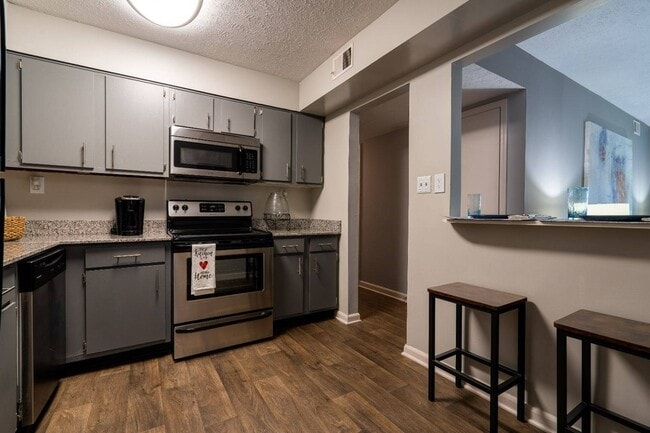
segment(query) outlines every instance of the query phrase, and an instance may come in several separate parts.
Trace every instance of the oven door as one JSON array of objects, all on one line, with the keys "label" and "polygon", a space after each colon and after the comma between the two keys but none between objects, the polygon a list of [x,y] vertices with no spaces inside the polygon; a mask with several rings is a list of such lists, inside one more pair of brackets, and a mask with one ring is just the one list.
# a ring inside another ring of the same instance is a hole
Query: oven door
[{"label": "oven door", "polygon": [[258,181],[260,177],[259,166],[260,162],[258,146],[242,143],[236,143],[238,137],[227,137],[235,142],[225,142],[210,141],[192,138],[171,136],[171,161],[170,174],[180,176],[191,176],[209,178],[218,178],[245,181]]},{"label": "oven door", "polygon": [[191,251],[182,251],[174,252],[173,259],[174,325],[235,314],[272,308],[272,260],[273,248],[264,248],[236,249],[217,250],[215,264],[216,288],[213,294],[195,296],[191,294],[190,280],[191,264]]}]

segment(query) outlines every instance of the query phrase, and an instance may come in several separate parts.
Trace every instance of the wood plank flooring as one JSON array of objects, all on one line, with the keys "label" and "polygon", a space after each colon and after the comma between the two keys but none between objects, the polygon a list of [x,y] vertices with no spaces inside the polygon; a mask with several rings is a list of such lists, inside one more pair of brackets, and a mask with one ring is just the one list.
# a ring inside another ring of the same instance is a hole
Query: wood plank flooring
[{"label": "wood plank flooring", "polygon": [[[488,431],[488,402],[467,391],[456,389],[451,382],[438,378],[439,399],[433,404],[427,400],[427,370],[400,355],[405,341],[406,304],[369,291],[359,289],[361,323],[347,326],[333,319],[286,329],[280,332],[274,339],[181,362],[174,362],[170,355],[78,375],[64,379],[54,400],[38,429],[37,433],[185,433],[272,432],[276,433],[383,432],[407,433],[412,432],[478,433]],[[527,424],[518,423],[514,416],[502,411],[500,417],[500,432],[539,432]]]}]

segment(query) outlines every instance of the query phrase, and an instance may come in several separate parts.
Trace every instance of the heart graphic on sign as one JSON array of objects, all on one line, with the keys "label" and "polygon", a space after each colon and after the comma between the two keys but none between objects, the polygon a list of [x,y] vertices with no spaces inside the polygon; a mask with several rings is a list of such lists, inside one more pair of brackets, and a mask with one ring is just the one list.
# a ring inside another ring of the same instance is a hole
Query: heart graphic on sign
[{"label": "heart graphic on sign", "polygon": [[207,267],[208,263],[208,261],[200,261],[199,264],[202,269],[205,269]]}]

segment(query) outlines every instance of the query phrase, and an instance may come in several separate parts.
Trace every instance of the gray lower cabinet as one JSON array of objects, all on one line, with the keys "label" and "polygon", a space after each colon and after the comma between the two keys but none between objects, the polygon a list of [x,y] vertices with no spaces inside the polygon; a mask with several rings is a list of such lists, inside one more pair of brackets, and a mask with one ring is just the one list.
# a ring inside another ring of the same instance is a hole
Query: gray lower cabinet
[{"label": "gray lower cabinet", "polygon": [[18,360],[17,296],[15,265],[4,268],[1,302],[0,307],[0,423],[0,433],[15,433],[17,425]]},{"label": "gray lower cabinet", "polygon": [[160,265],[125,267],[92,270],[86,271],[86,354],[100,353],[165,340],[165,264]]},{"label": "gray lower cabinet", "polygon": [[257,111],[255,106],[246,103],[218,98],[214,98],[214,113],[217,120],[214,130],[218,132],[225,132],[242,135],[251,136],[256,136],[256,115]]},{"label": "gray lower cabinet", "polygon": [[279,319],[335,309],[338,307],[338,236],[309,236],[308,237],[275,239],[274,247],[274,318]]},{"label": "gray lower cabinet", "polygon": [[[95,124],[95,80],[101,80],[101,76],[90,71],[35,59],[10,56],[10,68],[17,66],[20,72],[19,84],[9,80],[9,86],[20,86],[20,151],[17,160],[18,166],[31,165],[63,167],[92,170],[94,166]],[[16,125],[10,120],[8,128]]]},{"label": "gray lower cabinet", "polygon": [[291,182],[292,178],[291,174],[292,136],[292,117],[290,112],[268,108],[260,109],[257,118],[257,131],[262,147],[262,178],[265,181],[282,182]]},{"label": "gray lower cabinet", "polygon": [[124,171],[163,175],[166,171],[166,136],[165,119],[166,89],[160,86],[140,81],[111,76],[106,76],[106,171]]},{"label": "gray lower cabinet", "polygon": [[293,169],[295,182],[301,184],[323,184],[323,164],[324,132],[324,124],[321,119],[301,114],[293,114],[293,137],[294,159]]},{"label": "gray lower cabinet", "polygon": [[213,99],[211,96],[190,92],[178,90],[171,90],[171,125],[211,130],[214,128],[214,114]]},{"label": "gray lower cabinet", "polygon": [[138,242],[84,246],[66,246],[67,261],[66,278],[66,359],[69,363],[171,341],[171,277],[170,272],[171,252],[170,243],[148,242]]}]

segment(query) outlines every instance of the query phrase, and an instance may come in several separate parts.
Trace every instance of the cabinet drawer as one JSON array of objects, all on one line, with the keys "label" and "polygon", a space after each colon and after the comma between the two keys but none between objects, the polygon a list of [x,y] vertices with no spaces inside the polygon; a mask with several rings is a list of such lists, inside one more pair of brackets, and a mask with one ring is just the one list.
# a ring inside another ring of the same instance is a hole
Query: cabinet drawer
[{"label": "cabinet drawer", "polygon": [[154,245],[140,244],[136,246],[121,245],[117,246],[87,248],[85,254],[85,269],[108,267],[138,265],[156,263],[165,263],[165,249],[164,245]]},{"label": "cabinet drawer", "polygon": [[322,237],[314,237],[310,239],[309,251],[312,252],[337,251],[338,247],[338,237],[334,236],[324,236]]},{"label": "cabinet drawer", "polygon": [[304,248],[305,242],[303,238],[288,238],[284,239],[276,239],[274,242],[274,250],[275,254],[295,254],[304,252]]},{"label": "cabinet drawer", "polygon": [[3,277],[2,288],[5,289],[11,288],[16,286],[16,269],[14,265],[11,265],[4,268],[3,273]]}]

